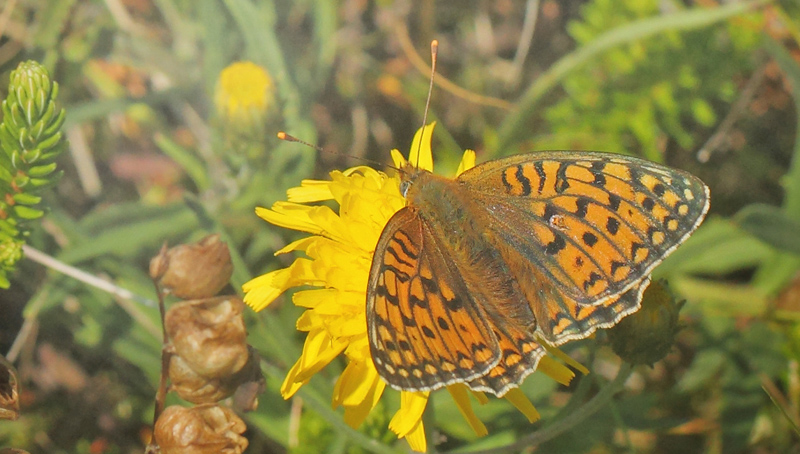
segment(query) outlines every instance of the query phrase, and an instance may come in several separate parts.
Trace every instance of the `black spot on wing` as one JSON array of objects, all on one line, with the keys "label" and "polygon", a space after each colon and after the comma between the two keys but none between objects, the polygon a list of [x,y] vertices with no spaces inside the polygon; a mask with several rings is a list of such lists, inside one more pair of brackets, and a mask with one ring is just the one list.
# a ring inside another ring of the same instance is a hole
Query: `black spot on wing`
[{"label": "black spot on wing", "polygon": [[522,196],[529,196],[531,192],[530,180],[524,175],[523,170],[523,166],[517,166],[515,175],[522,187]]},{"label": "black spot on wing", "polygon": [[574,214],[581,218],[585,218],[587,214],[588,207],[591,202],[587,197],[579,196],[576,201],[577,210]]},{"label": "black spot on wing", "polygon": [[566,175],[566,170],[573,164],[570,162],[560,162],[556,173],[556,177],[555,188],[556,192],[560,194],[567,190],[570,186],[569,180]]},{"label": "black spot on wing", "polygon": [[560,234],[556,234],[554,239],[549,243],[545,246],[544,250],[546,254],[550,255],[554,255],[566,248],[566,240]]},{"label": "black spot on wing", "polygon": [[616,218],[612,217],[608,217],[606,225],[606,230],[612,235],[616,235],[618,232],[620,225],[619,221]]},{"label": "black spot on wing", "polygon": [[611,193],[609,193],[609,208],[611,208],[615,212],[619,210],[621,199],[618,195]]},{"label": "black spot on wing", "polygon": [[593,233],[589,232],[585,232],[582,237],[583,241],[587,246],[592,247],[597,243],[598,239],[598,237]]},{"label": "black spot on wing", "polygon": [[546,174],[544,170],[543,165],[541,161],[537,161],[534,165],[537,175],[539,179],[539,184],[537,189],[539,194],[541,194],[543,190],[546,179]]}]

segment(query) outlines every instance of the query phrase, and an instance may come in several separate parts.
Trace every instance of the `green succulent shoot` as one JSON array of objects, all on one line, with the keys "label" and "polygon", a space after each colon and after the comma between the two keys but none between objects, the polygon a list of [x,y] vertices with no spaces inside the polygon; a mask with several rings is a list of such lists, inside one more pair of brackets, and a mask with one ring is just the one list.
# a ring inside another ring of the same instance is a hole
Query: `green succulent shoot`
[{"label": "green succulent shoot", "polygon": [[62,172],[56,172],[56,159],[67,146],[61,131],[66,112],[56,104],[59,86],[51,79],[47,70],[36,61],[21,62],[17,68],[11,72],[7,98],[2,103],[3,120],[0,127],[0,193],[0,287],[8,288],[10,284],[7,275],[22,256],[22,246],[28,233],[26,222],[40,218],[44,213],[40,193],[42,189],[55,183]]}]

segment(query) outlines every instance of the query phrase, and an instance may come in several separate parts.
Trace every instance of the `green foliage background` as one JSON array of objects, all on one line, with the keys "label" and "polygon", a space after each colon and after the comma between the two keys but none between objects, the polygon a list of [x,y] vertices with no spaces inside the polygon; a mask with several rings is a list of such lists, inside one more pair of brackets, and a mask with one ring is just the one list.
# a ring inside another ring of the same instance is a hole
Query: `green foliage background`
[{"label": "green foliage background", "polygon": [[[406,149],[420,122],[429,78],[404,45],[406,35],[425,61],[430,39],[440,39],[440,74],[473,94],[509,101],[509,111],[435,88],[430,115],[439,122],[433,147],[439,171],[452,173],[464,148],[477,149],[479,161],[533,149],[604,150],[638,155],[691,171],[707,181],[712,191],[712,210],[703,227],[655,271],[685,303],[675,348],[655,366],[636,368],[625,390],[599,412],[541,447],[541,452],[787,452],[798,449],[800,329],[800,146],[797,107],[800,103],[800,7],[794,2],[633,1],[423,2],[172,0],[93,1],[89,0],[16,0],[0,6],[0,97],[7,97],[8,74],[23,60],[39,60],[60,85],[59,99],[68,114],[63,128],[72,148],[57,161],[65,176],[43,199],[50,208],[42,222],[31,226],[28,244],[66,263],[110,280],[140,296],[136,302],[121,300],[25,259],[10,276],[11,289],[0,292],[0,352],[7,353],[17,338],[17,366],[25,385],[23,415],[17,422],[0,421],[0,445],[40,452],[143,452],[160,366],[160,327],[146,265],[165,240],[174,245],[218,231],[231,246],[235,267],[232,292],[252,277],[286,265],[291,258],[272,255],[295,236],[267,225],[252,214],[255,206],[269,206],[305,178],[324,178],[329,170],[361,164],[354,156],[388,163],[389,148]],[[278,391],[284,375],[300,354],[303,337],[292,328],[300,311],[286,297],[273,309],[248,316],[250,341],[264,357],[268,385],[257,412],[246,415],[251,452],[405,452],[408,448],[385,428],[398,403],[392,392],[357,432],[347,427],[329,403],[338,363],[318,374],[293,402],[284,402]],[[543,415],[533,426],[507,402],[495,399],[476,410],[491,434],[477,439],[446,394],[435,393],[427,421],[430,451],[518,452],[511,444],[576,412],[613,378],[618,362],[602,334],[564,349],[594,372],[565,388],[536,373],[522,387]],[[277,100],[271,118],[257,134],[234,134],[213,105],[215,85],[222,69],[237,60],[250,60],[266,68],[275,80]],[[523,35],[523,19],[533,4],[540,13],[524,63],[512,63]],[[322,154],[272,138],[279,129],[335,152]]]}]

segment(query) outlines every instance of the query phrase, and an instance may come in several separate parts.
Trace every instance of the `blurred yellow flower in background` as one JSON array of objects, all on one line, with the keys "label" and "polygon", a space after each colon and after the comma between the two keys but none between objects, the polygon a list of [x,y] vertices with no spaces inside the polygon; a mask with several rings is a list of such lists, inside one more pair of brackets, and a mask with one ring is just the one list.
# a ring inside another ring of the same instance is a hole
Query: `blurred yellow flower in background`
[{"label": "blurred yellow flower in background", "polygon": [[229,121],[242,122],[262,122],[267,112],[275,104],[274,84],[268,72],[260,66],[248,61],[234,62],[224,69],[220,74],[215,93],[215,102],[218,113]]}]

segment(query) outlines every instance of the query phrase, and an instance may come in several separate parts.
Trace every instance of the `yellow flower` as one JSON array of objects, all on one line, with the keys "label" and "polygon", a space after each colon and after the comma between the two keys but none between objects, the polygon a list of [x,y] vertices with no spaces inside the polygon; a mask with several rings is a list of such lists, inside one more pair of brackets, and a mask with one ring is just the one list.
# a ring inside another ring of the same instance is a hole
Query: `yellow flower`
[{"label": "yellow flower", "polygon": [[227,120],[233,123],[245,123],[245,126],[256,125],[262,123],[268,110],[274,103],[275,99],[273,82],[268,72],[263,68],[249,61],[232,63],[221,72],[215,92],[215,102],[218,112]]},{"label": "yellow flower", "polygon": [[[276,202],[271,209],[257,208],[257,215],[274,225],[313,234],[288,245],[275,254],[303,250],[308,258],[298,258],[288,267],[257,277],[244,285],[246,303],[258,312],[291,287],[312,286],[321,288],[295,292],[293,303],[307,309],[297,321],[297,329],[308,333],[301,356],[287,375],[281,390],[283,397],[288,399],[317,372],[343,352],[348,364],[334,387],[333,406],[344,406],[344,419],[352,427],[358,427],[377,403],[386,387],[373,365],[368,344],[365,308],[368,277],[373,254],[380,235],[389,218],[406,204],[399,190],[399,179],[367,167],[355,167],[342,172],[331,172],[331,181],[304,180],[299,188],[288,190],[288,202]],[[421,418],[430,393],[402,391],[400,408],[390,422],[389,428],[401,438],[405,437],[415,451],[426,451],[426,440]],[[430,144],[434,123],[417,131],[408,160],[429,171],[433,166]],[[462,383],[447,387],[463,416],[479,436],[487,434],[487,429],[474,413],[468,396],[471,391]],[[569,369],[545,356],[537,368],[561,383],[567,384],[574,375]],[[514,388],[504,396],[532,422],[540,418],[535,408],[519,389]],[[458,169],[459,174],[475,165],[475,152],[467,150]],[[327,206],[308,203],[334,200],[340,205],[338,214]],[[399,169],[406,163],[399,151],[392,150],[394,165]],[[489,401],[482,392],[472,392],[480,403]]]}]

